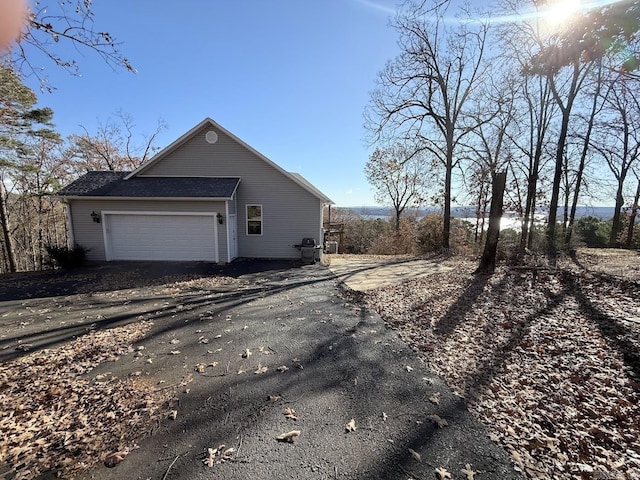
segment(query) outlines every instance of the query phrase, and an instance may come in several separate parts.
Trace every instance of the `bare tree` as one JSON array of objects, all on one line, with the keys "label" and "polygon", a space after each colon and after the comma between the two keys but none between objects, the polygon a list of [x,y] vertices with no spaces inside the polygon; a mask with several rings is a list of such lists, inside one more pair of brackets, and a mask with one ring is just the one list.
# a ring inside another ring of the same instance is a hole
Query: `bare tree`
[{"label": "bare tree", "polygon": [[[576,101],[596,61],[608,52],[615,51],[624,45],[640,27],[637,19],[640,7],[637,2],[615,2],[614,4],[595,7],[585,12],[575,14],[573,19],[561,30],[548,35],[538,51],[531,59],[525,73],[544,76],[548,80],[554,100],[561,113],[560,128],[556,142],[554,175],[550,200],[548,223],[546,233],[547,249],[549,261],[555,264],[556,258],[556,238],[557,214],[564,161],[570,122]],[[544,0],[535,2],[539,6],[548,3]],[[628,20],[627,15],[632,15],[632,21]]]},{"label": "bare tree", "polygon": [[[452,187],[453,172],[459,161],[455,155],[463,138],[477,127],[477,122],[467,116],[466,108],[470,97],[484,73],[484,60],[488,27],[486,23],[465,21],[461,17],[458,22],[445,22],[452,0],[436,1],[431,2],[412,0],[404,4],[402,11],[394,20],[393,25],[399,35],[400,54],[381,71],[366,114],[367,121],[366,126],[375,141],[382,137],[403,138],[416,145],[418,150],[426,150],[437,159],[444,170],[443,228],[442,247],[447,251],[450,242]],[[468,20],[471,16],[468,12],[460,12]]]},{"label": "bare tree", "polygon": [[[78,74],[79,66],[75,59],[68,56],[68,52],[87,50],[95,52],[113,67],[122,67],[131,72],[136,72],[129,61],[119,50],[120,45],[109,32],[96,28],[94,14],[91,0],[74,0],[57,2],[42,0],[31,2],[31,9],[28,21],[28,27],[9,57],[5,57],[4,61],[26,76],[35,76],[40,82],[43,89],[51,90],[52,86],[48,86],[46,77],[42,75],[43,67],[37,59],[42,57],[37,54],[42,54],[56,65],[74,74]],[[70,44],[73,48],[69,49]]]},{"label": "bare tree", "polygon": [[375,150],[371,156],[365,167],[365,174],[368,181],[374,188],[376,201],[382,204],[391,204],[394,210],[395,232],[399,235],[400,227],[400,217],[408,206],[419,206],[423,204],[427,187],[430,185],[427,164],[422,155],[412,153],[412,149],[402,144],[397,144],[393,146]]},{"label": "bare tree", "polygon": [[[515,96],[520,86],[513,80],[516,75],[506,69],[499,71],[495,69],[491,78],[486,78],[474,96],[477,126],[464,144],[465,156],[469,161],[465,163],[463,174],[466,185],[474,187],[478,195],[475,201],[477,213],[476,224],[476,242],[484,236],[487,208],[492,201],[491,208],[495,209],[497,206],[493,200],[492,185],[495,185],[498,172],[505,172],[512,158],[512,141],[508,134],[508,130],[515,119]],[[495,216],[495,211],[490,211],[489,216]],[[503,184],[501,191],[503,196],[505,188]],[[499,205],[502,209],[502,196]],[[491,217],[488,222],[491,229]],[[498,236],[495,240],[497,245]]]},{"label": "bare tree", "polygon": [[[498,26],[496,39],[502,48],[501,54],[517,68],[521,78],[514,77],[513,80],[518,86],[514,100],[517,105],[517,121],[512,122],[508,135],[518,154],[514,156],[510,166],[515,184],[522,184],[523,198],[519,202],[522,218],[522,225],[518,256],[522,258],[527,247],[532,249],[535,217],[541,195],[541,177],[547,162],[545,153],[552,133],[552,124],[557,112],[548,79],[544,76],[529,75],[531,58],[544,47],[544,24],[536,15],[529,20],[507,22]],[[516,0],[501,0],[501,7],[505,16],[517,18],[527,2]],[[541,2],[533,2],[536,6]]]},{"label": "bare tree", "polygon": [[546,232],[547,251],[550,263],[555,264],[557,254],[556,239],[557,213],[560,196],[560,188],[563,175],[563,170],[569,127],[574,105],[591,70],[593,63],[583,63],[580,57],[571,59],[570,63],[565,69],[565,65],[555,63],[557,56],[561,54],[557,45],[551,44],[537,56],[533,58],[528,74],[537,74],[545,76],[556,104],[560,111],[560,128],[556,142],[554,161],[554,171],[549,208],[548,222]]},{"label": "bare tree", "polygon": [[157,137],[166,127],[164,121],[159,120],[154,131],[150,134],[140,134],[140,140],[136,140],[134,119],[128,114],[120,111],[115,114],[115,118],[108,118],[105,123],[100,123],[95,134],[90,134],[88,130],[83,127],[85,133],[80,135],[72,135],[70,139],[75,160],[75,168],[78,173],[84,173],[88,171],[97,170],[123,171],[134,170],[151,157],[159,149],[154,144]]},{"label": "bare tree", "polygon": [[609,246],[614,247],[620,245],[621,221],[621,214],[624,203],[624,185],[629,172],[640,156],[640,99],[637,94],[638,88],[638,81],[633,79],[618,77],[610,90],[606,100],[605,112],[607,120],[601,122],[599,135],[592,140],[591,145],[603,159],[616,180],[615,207],[611,232],[609,240]]},{"label": "bare tree", "polygon": [[579,135],[582,145],[579,164],[575,176],[575,182],[572,202],[565,233],[565,243],[568,247],[571,242],[577,207],[583,184],[586,164],[589,157],[590,141],[593,131],[596,118],[600,111],[603,105],[603,99],[601,94],[604,78],[603,73],[603,64],[602,59],[597,59],[596,66],[593,77],[590,108],[587,114],[586,127],[580,129],[585,133]]}]

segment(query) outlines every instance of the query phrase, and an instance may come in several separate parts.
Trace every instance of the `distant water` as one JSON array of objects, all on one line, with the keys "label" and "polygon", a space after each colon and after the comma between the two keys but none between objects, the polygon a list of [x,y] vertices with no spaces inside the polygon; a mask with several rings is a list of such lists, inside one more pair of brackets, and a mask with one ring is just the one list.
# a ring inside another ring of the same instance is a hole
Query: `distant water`
[{"label": "distant water", "polygon": [[[370,206],[364,206],[360,207],[351,207],[341,208],[341,210],[349,210],[365,219],[377,219],[390,220],[393,216],[393,211],[390,207]],[[594,206],[578,206],[576,210],[576,218],[591,216],[605,221],[613,218],[614,211],[614,207]],[[463,219],[474,223],[476,219],[476,211],[475,207],[465,206],[454,206],[451,210],[453,218]],[[420,218],[432,214],[442,214],[442,209],[431,207],[408,210],[402,215]],[[501,224],[501,228],[514,228],[519,229],[521,219],[513,212],[504,212]],[[537,222],[545,222],[548,217],[548,209],[546,210],[537,210],[535,216]],[[564,208],[559,208],[557,215],[558,222],[563,219],[564,212]],[[486,217],[488,220],[488,211]]]}]

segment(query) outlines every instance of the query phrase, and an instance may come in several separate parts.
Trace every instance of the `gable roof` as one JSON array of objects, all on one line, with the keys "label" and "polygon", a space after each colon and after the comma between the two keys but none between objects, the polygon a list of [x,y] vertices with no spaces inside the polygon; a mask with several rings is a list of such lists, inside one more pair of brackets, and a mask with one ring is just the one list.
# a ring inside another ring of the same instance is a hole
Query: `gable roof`
[{"label": "gable roof", "polygon": [[241,178],[171,177],[135,177],[126,179],[131,172],[91,171],[57,192],[58,197],[100,197],[123,198],[182,198],[231,199],[239,184]]},{"label": "gable roof", "polygon": [[155,155],[148,161],[132,172],[128,173],[125,179],[132,179],[144,172],[153,165],[157,163],[189,140],[201,129],[205,126],[209,125],[219,130],[269,165],[281,173],[326,204],[333,204],[334,202],[306,180],[299,175],[288,172],[259,152],[242,140],[208,117],[187,132]]}]

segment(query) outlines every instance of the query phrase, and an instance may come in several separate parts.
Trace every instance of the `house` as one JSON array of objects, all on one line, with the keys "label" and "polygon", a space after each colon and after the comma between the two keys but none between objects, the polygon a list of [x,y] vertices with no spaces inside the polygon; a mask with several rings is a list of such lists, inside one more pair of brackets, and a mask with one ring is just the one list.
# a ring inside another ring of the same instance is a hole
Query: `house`
[{"label": "house", "polygon": [[255,258],[300,258],[300,252],[296,247],[305,238],[313,238],[320,244],[323,238],[322,223],[323,206],[334,203],[300,175],[286,171],[212,120],[207,118],[132,172],[91,171],[61,190],[56,194],[66,202],[71,243],[86,248],[89,260],[176,260],[229,262],[238,257]]}]

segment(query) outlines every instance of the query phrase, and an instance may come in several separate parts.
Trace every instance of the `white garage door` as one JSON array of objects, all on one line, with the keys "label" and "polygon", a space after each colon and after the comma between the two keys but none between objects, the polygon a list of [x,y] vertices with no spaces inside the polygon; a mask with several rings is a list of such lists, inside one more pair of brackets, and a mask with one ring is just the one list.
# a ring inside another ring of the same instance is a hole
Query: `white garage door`
[{"label": "white garage door", "polygon": [[217,237],[215,215],[189,214],[175,214],[121,213],[105,212],[104,219],[107,260],[184,260],[195,261],[199,260],[218,261]]}]

